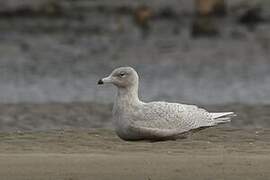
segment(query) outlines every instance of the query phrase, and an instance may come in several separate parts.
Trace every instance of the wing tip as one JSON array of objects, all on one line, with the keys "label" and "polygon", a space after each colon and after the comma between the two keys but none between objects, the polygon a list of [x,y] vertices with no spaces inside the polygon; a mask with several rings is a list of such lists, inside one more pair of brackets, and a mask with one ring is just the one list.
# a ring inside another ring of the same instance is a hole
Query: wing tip
[{"label": "wing tip", "polygon": [[234,117],[238,115],[233,112],[219,112],[217,113],[211,113],[211,114],[214,119],[221,118],[225,118]]}]

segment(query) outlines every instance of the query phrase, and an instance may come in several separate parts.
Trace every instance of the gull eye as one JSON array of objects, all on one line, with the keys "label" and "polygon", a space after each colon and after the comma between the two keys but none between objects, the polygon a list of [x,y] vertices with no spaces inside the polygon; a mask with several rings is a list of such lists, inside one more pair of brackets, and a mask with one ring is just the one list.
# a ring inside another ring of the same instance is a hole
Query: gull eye
[{"label": "gull eye", "polygon": [[123,72],[119,74],[120,77],[124,77],[125,75],[125,73]]}]

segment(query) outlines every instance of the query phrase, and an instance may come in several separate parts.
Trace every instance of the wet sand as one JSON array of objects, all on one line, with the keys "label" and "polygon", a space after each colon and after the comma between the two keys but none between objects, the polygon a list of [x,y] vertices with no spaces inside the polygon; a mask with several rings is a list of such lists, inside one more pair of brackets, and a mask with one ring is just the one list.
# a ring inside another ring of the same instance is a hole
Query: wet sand
[{"label": "wet sand", "polygon": [[20,132],[14,133],[0,133],[0,171],[1,179],[9,180],[54,179],[60,180],[103,179],[144,179],[148,180],[163,179],[243,179],[267,179],[270,175],[270,129],[239,129],[224,127],[219,127],[206,129],[190,135],[185,139],[181,139],[174,141],[154,142],[127,142],[119,139],[112,130],[100,129],[75,129],[24,133]]},{"label": "wet sand", "polygon": [[[9,104],[0,104],[0,132],[15,132],[19,131],[23,132],[28,131],[45,131],[55,129],[82,128],[99,128],[112,129],[112,104],[99,104],[90,102],[86,103],[80,103],[58,103],[36,104],[31,103]],[[270,128],[270,124],[269,120],[270,114],[270,105],[243,105],[229,104],[227,105],[200,105],[198,106],[209,110],[207,111],[216,112],[231,111],[236,112],[237,115],[231,123],[225,125],[226,127],[243,128],[241,127],[258,128]]]}]

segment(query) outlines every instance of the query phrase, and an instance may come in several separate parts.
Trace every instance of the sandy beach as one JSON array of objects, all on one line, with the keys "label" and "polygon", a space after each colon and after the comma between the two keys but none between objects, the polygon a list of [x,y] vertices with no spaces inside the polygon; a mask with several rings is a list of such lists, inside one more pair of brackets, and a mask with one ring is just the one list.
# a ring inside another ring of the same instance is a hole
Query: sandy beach
[{"label": "sandy beach", "polygon": [[147,180],[170,179],[203,179],[207,180],[216,179],[257,179],[266,180],[270,175],[270,129],[235,129],[222,127],[206,129],[194,134],[190,134],[187,138],[174,141],[154,142],[129,142],[123,141],[116,136],[112,130],[100,129],[77,129],[24,133],[20,132],[14,133],[1,133],[0,138],[0,171],[1,179],[10,180],[43,180],[47,179],[70,180],[93,179],[97,180],[114,179],[143,179]]}]

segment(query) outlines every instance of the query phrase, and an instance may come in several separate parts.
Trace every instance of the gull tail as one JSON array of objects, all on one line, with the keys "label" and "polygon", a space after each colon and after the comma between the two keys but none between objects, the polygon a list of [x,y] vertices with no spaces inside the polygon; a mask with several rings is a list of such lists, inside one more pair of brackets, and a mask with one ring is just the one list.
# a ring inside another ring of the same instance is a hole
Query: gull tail
[{"label": "gull tail", "polygon": [[233,112],[222,112],[218,113],[211,113],[211,115],[215,124],[226,123],[231,121],[231,118],[236,116],[237,115]]}]

